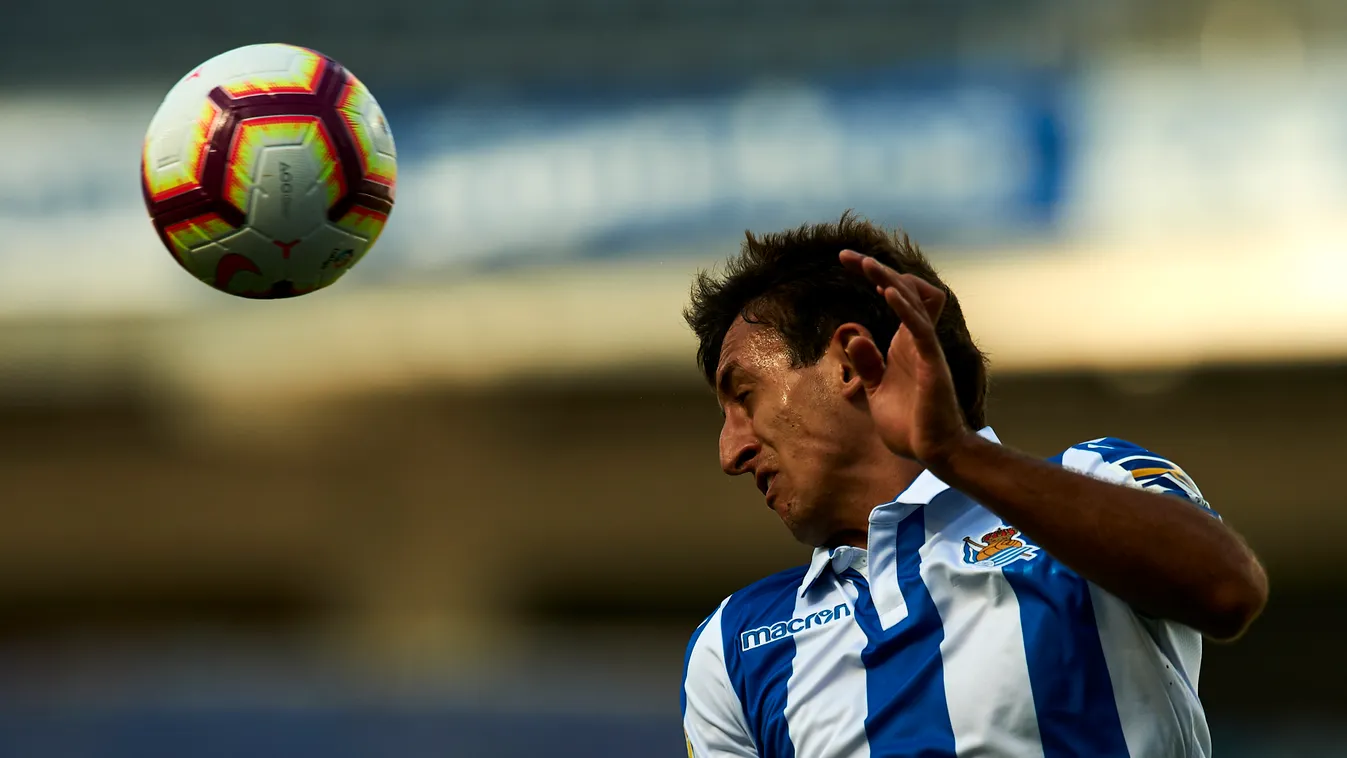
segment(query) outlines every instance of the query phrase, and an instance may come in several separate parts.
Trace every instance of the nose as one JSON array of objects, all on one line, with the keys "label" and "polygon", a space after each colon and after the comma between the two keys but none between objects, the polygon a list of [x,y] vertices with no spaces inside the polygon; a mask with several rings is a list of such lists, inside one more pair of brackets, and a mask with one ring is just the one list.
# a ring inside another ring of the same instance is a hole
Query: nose
[{"label": "nose", "polygon": [[719,453],[722,469],[727,475],[735,476],[748,472],[751,463],[761,449],[761,444],[752,428],[751,422],[746,415],[731,409],[723,423],[719,443]]}]

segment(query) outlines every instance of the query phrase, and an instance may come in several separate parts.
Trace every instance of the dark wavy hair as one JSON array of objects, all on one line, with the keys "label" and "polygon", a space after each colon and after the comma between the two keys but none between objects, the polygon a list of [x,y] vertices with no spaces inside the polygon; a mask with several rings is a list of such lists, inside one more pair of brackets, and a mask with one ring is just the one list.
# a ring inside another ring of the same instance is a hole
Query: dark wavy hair
[{"label": "dark wavy hair", "polygon": [[970,336],[959,302],[917,246],[902,231],[888,231],[848,212],[835,223],[821,223],[759,236],[749,231],[738,255],[729,259],[722,274],[702,270],[696,277],[684,316],[699,340],[697,359],[708,381],[713,382],[726,332],[737,318],[768,325],[780,334],[796,367],[811,365],[820,360],[835,330],[844,323],[858,323],[868,328],[881,351],[886,351],[899,326],[899,319],[867,280],[846,270],[837,259],[841,250],[850,249],[875,257],[900,273],[915,275],[943,290],[948,299],[935,327],[952,374],[961,410],[972,429],[985,427],[985,406],[988,384],[987,359]]}]

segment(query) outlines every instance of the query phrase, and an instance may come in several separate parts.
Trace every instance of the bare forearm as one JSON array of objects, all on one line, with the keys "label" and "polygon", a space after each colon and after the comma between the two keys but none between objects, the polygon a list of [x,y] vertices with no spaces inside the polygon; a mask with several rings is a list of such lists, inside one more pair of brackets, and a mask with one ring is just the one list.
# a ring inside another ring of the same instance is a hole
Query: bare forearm
[{"label": "bare forearm", "polygon": [[930,468],[939,478],[992,510],[1073,570],[1148,615],[1178,621],[1218,638],[1237,637],[1260,610],[1266,594],[1266,578],[1254,555],[1234,532],[1195,506],[1187,507],[1168,496],[1099,481],[972,435]]}]

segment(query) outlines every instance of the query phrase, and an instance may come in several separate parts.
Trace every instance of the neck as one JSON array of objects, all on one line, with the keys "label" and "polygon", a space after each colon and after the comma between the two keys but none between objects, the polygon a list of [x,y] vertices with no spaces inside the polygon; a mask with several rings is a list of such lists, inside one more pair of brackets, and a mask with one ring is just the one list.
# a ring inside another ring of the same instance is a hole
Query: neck
[{"label": "neck", "polygon": [[910,459],[894,456],[885,449],[884,454],[872,462],[857,469],[854,488],[844,497],[844,502],[838,504],[841,511],[836,529],[823,546],[831,548],[846,545],[868,549],[869,517],[874,508],[891,501],[910,486],[915,479],[925,470],[922,464]]}]

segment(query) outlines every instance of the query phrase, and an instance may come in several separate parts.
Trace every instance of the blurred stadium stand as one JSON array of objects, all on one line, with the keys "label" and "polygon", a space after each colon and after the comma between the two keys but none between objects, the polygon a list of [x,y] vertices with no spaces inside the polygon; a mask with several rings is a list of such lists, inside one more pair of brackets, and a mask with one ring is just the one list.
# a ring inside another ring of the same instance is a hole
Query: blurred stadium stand
[{"label": "blurred stadium stand", "polygon": [[[572,81],[586,85],[729,76],[775,76],[888,64],[897,58],[946,57],[954,44],[964,53],[1013,53],[1030,59],[1044,55],[1043,37],[1066,26],[1079,30],[1108,30],[1103,22],[1125,5],[1111,0],[1083,10],[1061,0],[922,2],[891,3],[878,0],[740,0],[733,2],[650,0],[628,3],[617,0],[502,0],[490,3],[460,0],[437,3],[404,0],[376,5],[350,1],[284,4],[264,21],[248,14],[219,14],[208,6],[188,6],[155,0],[119,6],[80,0],[68,6],[32,4],[17,10],[11,31],[36,30],[37,34],[16,33],[0,59],[9,70],[32,70],[34,84],[65,84],[65,72],[96,69],[111,81],[125,83],[165,79],[168,71],[186,70],[200,62],[201,51],[257,42],[261,25],[269,37],[315,47],[347,62],[376,89],[529,84],[542,81]],[[57,28],[83,42],[74,49],[49,45]],[[1089,40],[1062,36],[1060,47]]]},{"label": "blurred stadium stand", "polygon": [[[1239,645],[1209,647],[1202,681],[1220,756],[1347,755],[1340,655],[1347,581],[1335,572],[1338,535],[1347,529],[1338,472],[1347,441],[1347,125],[1347,5],[1327,0],[884,2],[645,0],[277,4],[264,15],[161,2],[76,3],[15,6],[0,33],[0,669],[0,756],[679,756],[677,682],[687,634],[727,592],[804,557],[744,482],[724,478],[715,465],[716,408],[698,378],[680,312],[692,271],[734,252],[739,233],[834,218],[846,207],[913,232],[947,273],[996,369],[991,417],[1003,440],[1042,455],[1099,435],[1133,438],[1181,462],[1269,563],[1274,595],[1266,616]],[[312,46],[349,65],[386,105],[402,157],[398,204],[380,247],[335,288],[291,302],[231,302],[171,266],[141,211],[135,160],[155,100],[196,63],[231,46],[275,39]]]}]

